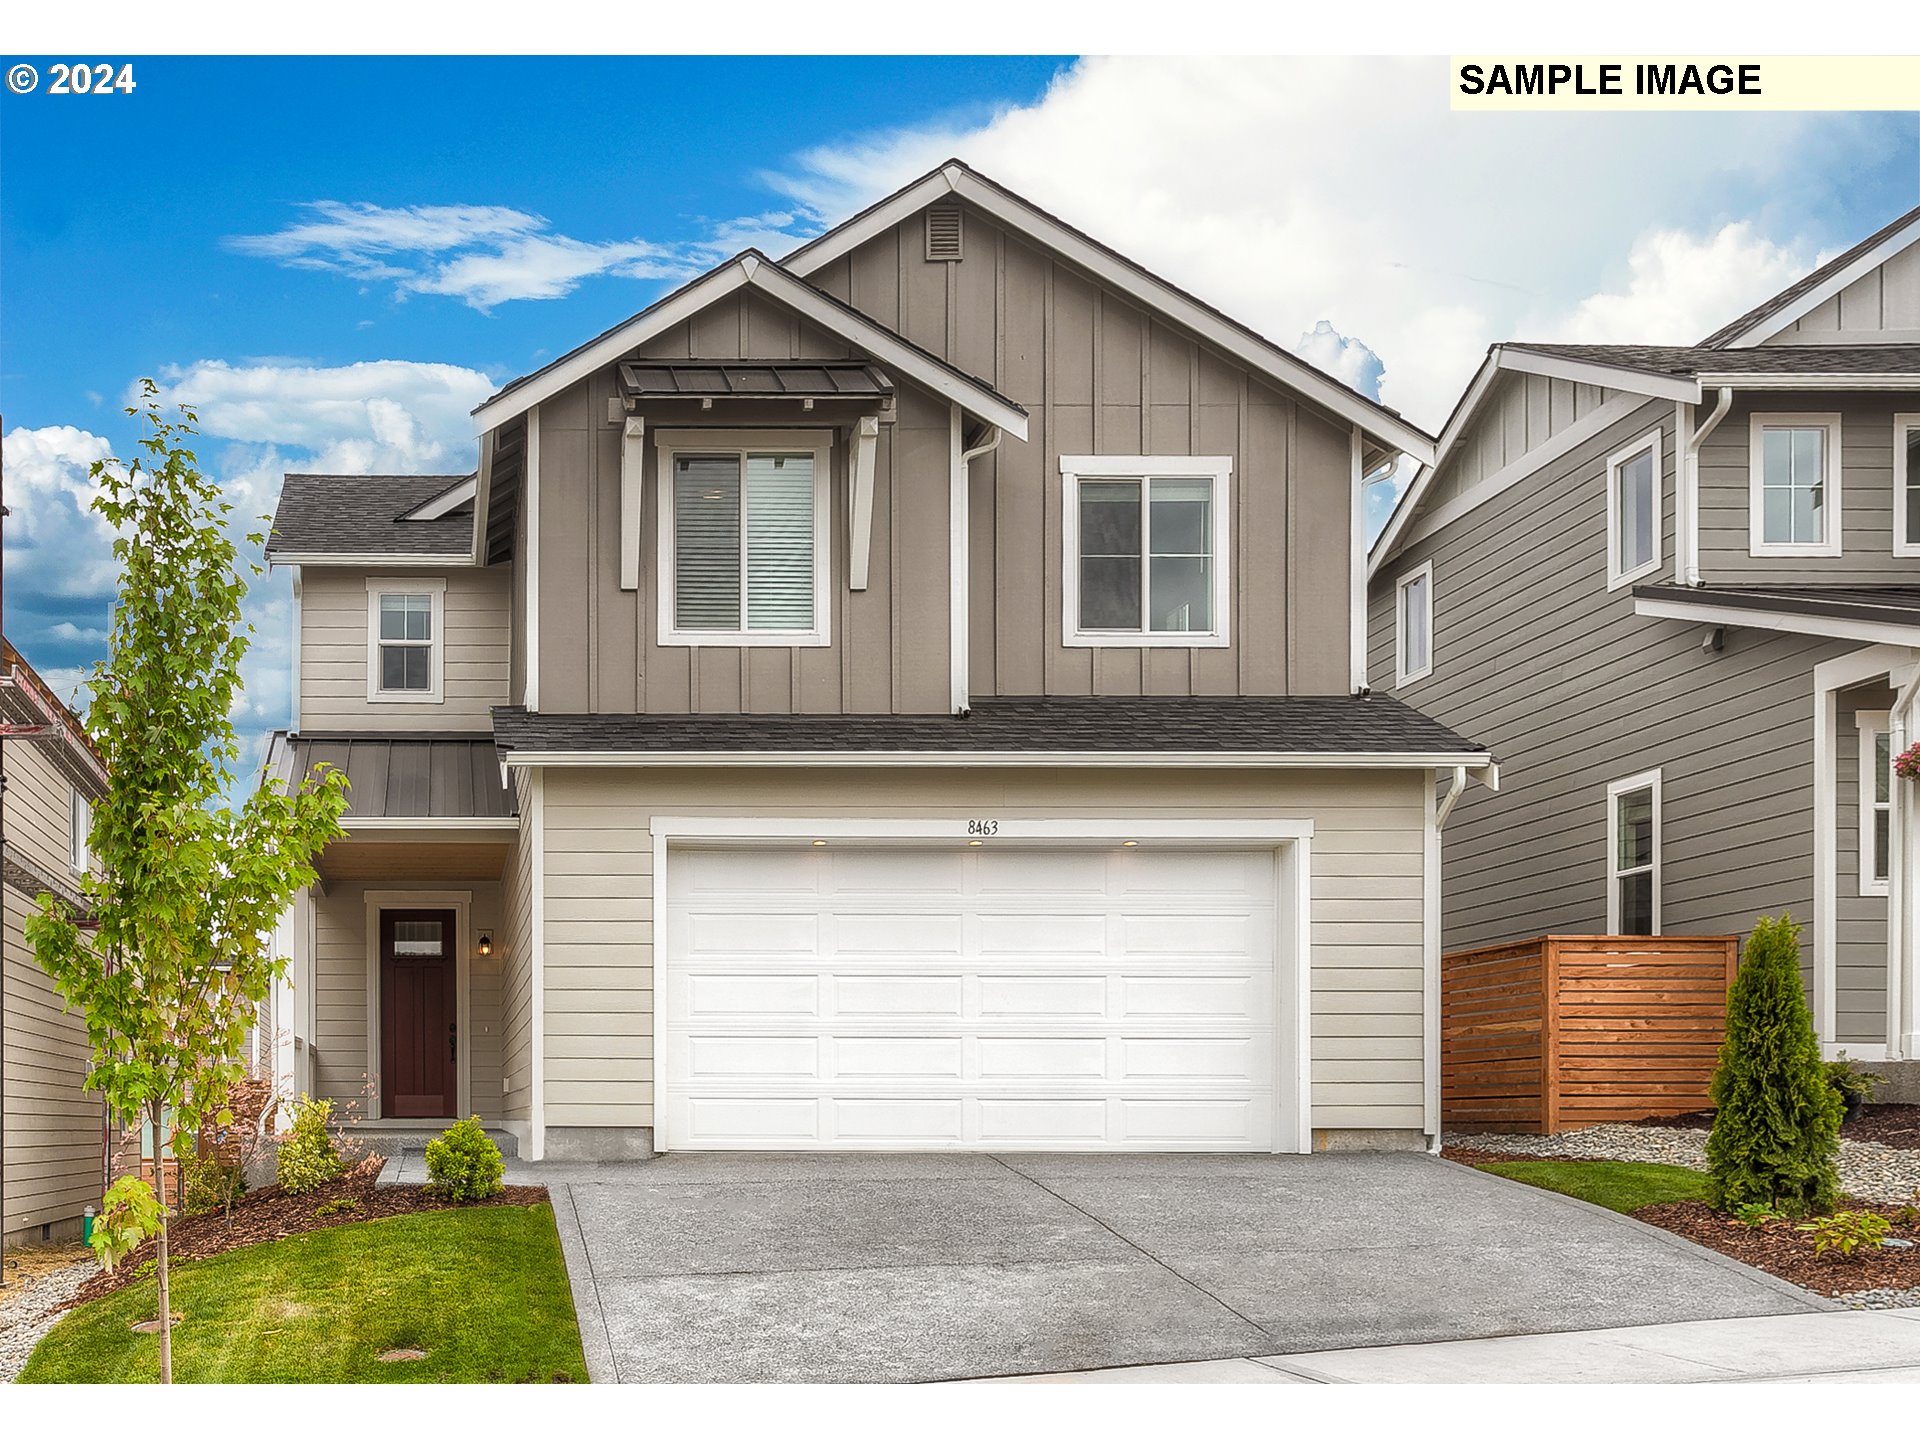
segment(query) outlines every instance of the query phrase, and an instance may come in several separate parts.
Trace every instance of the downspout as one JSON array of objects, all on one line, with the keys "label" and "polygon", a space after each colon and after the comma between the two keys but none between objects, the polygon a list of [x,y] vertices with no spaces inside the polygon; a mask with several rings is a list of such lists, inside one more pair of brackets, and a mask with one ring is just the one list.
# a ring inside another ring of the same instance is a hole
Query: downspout
[{"label": "downspout", "polygon": [[969,569],[970,565],[970,465],[974,459],[998,449],[1003,433],[998,425],[990,426],[983,441],[972,448],[961,449],[962,412],[954,405],[950,417],[952,467],[950,477],[950,612],[949,616],[950,706],[952,714],[965,717],[970,711]]},{"label": "downspout", "polygon": [[[1895,778],[1890,788],[1888,950],[1887,982],[1888,1024],[1888,1059],[1907,1059],[1907,1043],[1912,1026],[1906,1013],[1914,987],[1912,953],[1914,888],[1909,871],[1909,838],[1907,833],[1912,811],[1907,786]],[[1889,716],[1889,755],[1896,757],[1907,748],[1912,707],[1920,688],[1920,666],[1916,668],[1900,690]]]},{"label": "downspout", "polygon": [[1699,453],[1702,445],[1724,419],[1732,404],[1733,390],[1731,386],[1720,386],[1714,408],[1687,441],[1682,467],[1682,483],[1685,488],[1686,541],[1684,554],[1679,561],[1679,581],[1683,586],[1694,587],[1701,585],[1699,558]]},{"label": "downspout", "polygon": [[[1440,1111],[1441,1055],[1440,1035],[1441,1013],[1440,981],[1442,964],[1440,899],[1441,869],[1441,830],[1468,786],[1468,767],[1455,766],[1448,789],[1435,807],[1430,785],[1427,792],[1428,822],[1424,843],[1423,950],[1424,985],[1423,989],[1424,1087],[1430,1099],[1428,1153],[1440,1154],[1444,1125]],[[1481,771],[1482,780],[1493,792],[1499,789],[1499,767],[1490,760]]]}]

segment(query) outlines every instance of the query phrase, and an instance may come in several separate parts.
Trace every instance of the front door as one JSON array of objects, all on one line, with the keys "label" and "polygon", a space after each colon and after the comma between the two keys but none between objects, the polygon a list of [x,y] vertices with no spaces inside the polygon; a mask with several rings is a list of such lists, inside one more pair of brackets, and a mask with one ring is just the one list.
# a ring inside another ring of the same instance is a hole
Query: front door
[{"label": "front door", "polygon": [[381,910],[380,915],[381,1015],[381,1112],[387,1118],[452,1117],[458,1108],[457,1069],[455,914],[449,910]]}]

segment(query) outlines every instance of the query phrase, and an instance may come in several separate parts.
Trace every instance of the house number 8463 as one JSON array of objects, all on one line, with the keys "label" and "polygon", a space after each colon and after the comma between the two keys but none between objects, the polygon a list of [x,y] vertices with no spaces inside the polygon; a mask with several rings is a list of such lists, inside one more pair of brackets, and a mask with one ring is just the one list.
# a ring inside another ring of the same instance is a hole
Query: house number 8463
[{"label": "house number 8463", "polygon": [[972,836],[992,837],[998,834],[1001,823],[995,819],[969,819],[968,824],[968,834]]}]

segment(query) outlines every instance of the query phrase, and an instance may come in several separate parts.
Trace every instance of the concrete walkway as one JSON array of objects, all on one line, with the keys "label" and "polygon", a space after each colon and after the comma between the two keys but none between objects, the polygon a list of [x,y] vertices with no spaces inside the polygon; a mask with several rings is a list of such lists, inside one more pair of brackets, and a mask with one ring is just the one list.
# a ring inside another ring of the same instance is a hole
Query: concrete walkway
[{"label": "concrete walkway", "polygon": [[1769,1316],[1236,1359],[1016,1377],[970,1383],[1266,1384],[1761,1383],[1913,1384],[1920,1381],[1920,1309]]},{"label": "concrete walkway", "polygon": [[[1831,1303],[1659,1230],[1570,1199],[1422,1155],[1254,1155],[685,1154],[620,1165],[510,1164],[508,1180],[550,1187],[592,1378],[601,1382],[903,1382],[1095,1371],[1160,1363],[1227,1361],[1240,1376],[1280,1374],[1259,1357],[1659,1322],[1824,1312]],[[412,1179],[417,1160],[404,1156],[393,1178]]]}]

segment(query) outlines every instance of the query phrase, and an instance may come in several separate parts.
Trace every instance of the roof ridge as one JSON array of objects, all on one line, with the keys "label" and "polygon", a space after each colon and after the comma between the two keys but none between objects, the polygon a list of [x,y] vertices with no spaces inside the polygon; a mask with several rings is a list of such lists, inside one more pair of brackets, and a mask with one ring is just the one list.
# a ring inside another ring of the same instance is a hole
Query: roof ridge
[{"label": "roof ridge", "polygon": [[1698,343],[1701,348],[1722,349],[1757,324],[1815,288],[1908,225],[1920,219],[1920,205],[1916,205],[1868,236],[1803,276],[1733,321],[1719,328]]}]

